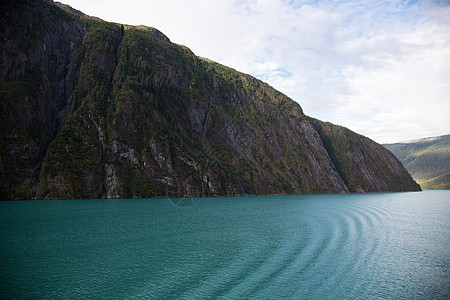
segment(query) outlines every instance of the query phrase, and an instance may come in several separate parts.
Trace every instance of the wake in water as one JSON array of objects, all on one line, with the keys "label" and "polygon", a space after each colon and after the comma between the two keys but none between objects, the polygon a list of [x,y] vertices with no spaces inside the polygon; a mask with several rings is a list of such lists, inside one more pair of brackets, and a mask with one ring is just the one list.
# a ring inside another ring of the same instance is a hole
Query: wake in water
[{"label": "wake in water", "polygon": [[0,242],[1,280],[0,294],[6,298],[83,298],[220,298],[224,299],[299,298],[433,298],[450,299],[450,219],[450,191],[414,193],[224,198],[203,198],[188,205],[184,199],[135,199],[113,200],[12,202],[0,203],[0,228],[2,238]]}]

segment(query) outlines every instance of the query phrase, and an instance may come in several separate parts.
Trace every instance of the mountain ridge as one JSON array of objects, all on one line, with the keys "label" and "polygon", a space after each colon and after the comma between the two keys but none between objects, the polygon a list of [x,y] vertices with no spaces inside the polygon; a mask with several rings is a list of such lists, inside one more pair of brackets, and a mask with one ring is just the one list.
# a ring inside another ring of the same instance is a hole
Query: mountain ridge
[{"label": "mountain ridge", "polygon": [[402,163],[416,181],[420,184],[423,189],[450,189],[450,134],[440,136],[430,137],[404,142],[388,144],[383,145],[395,155]]},{"label": "mountain ridge", "polygon": [[375,142],[338,126],[305,116],[299,104],[258,79],[212,61],[195,56],[187,47],[174,44],[161,32],[151,27],[122,25],[67,12],[51,2],[40,0],[6,1],[2,8],[1,63],[3,72],[0,77],[2,145],[0,153],[1,199],[49,199],[204,196],[401,191],[421,190],[396,158]]}]

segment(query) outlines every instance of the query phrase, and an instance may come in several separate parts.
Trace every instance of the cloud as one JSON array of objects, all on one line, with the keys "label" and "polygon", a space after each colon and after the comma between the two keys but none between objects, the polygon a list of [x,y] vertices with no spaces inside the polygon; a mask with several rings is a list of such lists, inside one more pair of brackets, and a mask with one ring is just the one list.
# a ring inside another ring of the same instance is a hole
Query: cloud
[{"label": "cloud", "polygon": [[68,4],[89,14],[98,16],[107,20],[135,25],[142,24],[155,27],[165,33],[172,41],[188,46],[198,55],[209,58],[262,79],[300,103],[306,113],[310,116],[342,125],[381,142],[391,142],[448,133],[450,119],[446,115],[450,110],[450,7],[446,1],[362,0],[321,1],[255,0],[230,0],[226,1],[196,0],[152,0],[106,1],[66,0]]},{"label": "cloud", "polygon": [[[407,28],[397,31],[391,30],[387,31],[381,30],[372,36],[366,37],[364,43],[359,43],[359,50],[351,49],[357,53],[360,60],[358,64],[352,63],[347,64],[342,70],[343,75],[339,79],[340,83],[345,86],[346,93],[339,92],[339,89],[332,88],[330,96],[338,101],[339,107],[324,113],[334,113],[329,117],[333,121],[342,124],[382,142],[390,142],[447,133],[450,126],[448,115],[450,108],[449,94],[450,72],[450,28],[448,22],[438,18],[432,14],[433,18],[423,19]],[[450,16],[448,9],[439,9],[439,14],[447,20]]]}]

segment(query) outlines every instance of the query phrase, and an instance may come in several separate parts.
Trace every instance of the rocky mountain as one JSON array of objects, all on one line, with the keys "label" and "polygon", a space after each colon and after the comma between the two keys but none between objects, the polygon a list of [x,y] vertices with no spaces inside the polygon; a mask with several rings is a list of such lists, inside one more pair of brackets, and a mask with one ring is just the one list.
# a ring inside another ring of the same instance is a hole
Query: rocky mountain
[{"label": "rocky mountain", "polygon": [[195,56],[188,48],[173,43],[158,30],[143,26],[132,26],[110,23],[89,17],[67,6],[42,0],[1,1],[0,64],[0,124],[1,128],[0,169],[1,199],[43,199],[239,195],[410,191],[421,190],[398,160],[382,146],[347,129],[313,119],[305,115],[298,104],[260,80],[209,60]]},{"label": "rocky mountain", "polygon": [[403,164],[415,180],[419,183],[422,188],[427,190],[438,189],[450,189],[450,135],[443,135],[443,136],[427,138],[401,143],[387,144],[383,145],[392,152]]}]

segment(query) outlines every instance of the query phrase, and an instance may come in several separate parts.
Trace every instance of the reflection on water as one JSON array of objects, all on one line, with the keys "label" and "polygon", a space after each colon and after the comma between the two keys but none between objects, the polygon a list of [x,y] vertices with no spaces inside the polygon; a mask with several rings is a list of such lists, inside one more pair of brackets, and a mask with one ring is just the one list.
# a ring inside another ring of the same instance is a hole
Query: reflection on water
[{"label": "reflection on water", "polygon": [[0,295],[4,298],[221,298],[227,299],[259,298],[450,298],[450,191],[428,191],[419,193],[251,197],[96,200],[0,202]]}]

